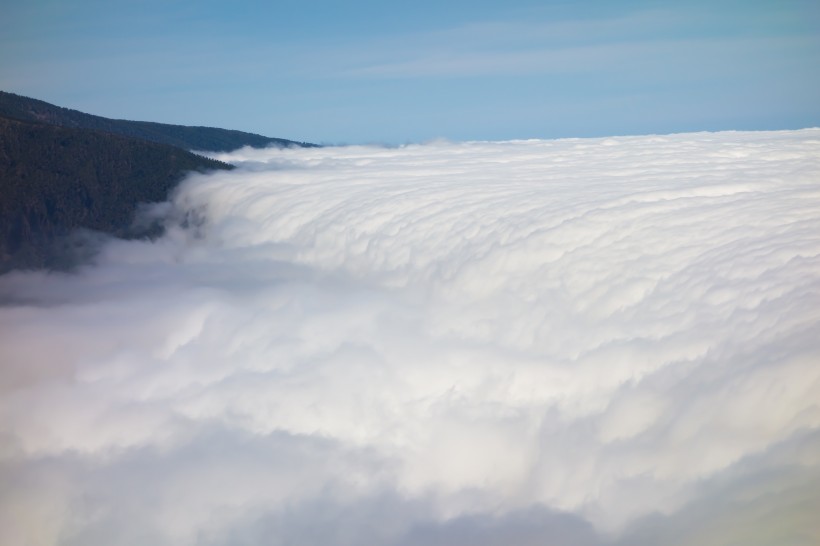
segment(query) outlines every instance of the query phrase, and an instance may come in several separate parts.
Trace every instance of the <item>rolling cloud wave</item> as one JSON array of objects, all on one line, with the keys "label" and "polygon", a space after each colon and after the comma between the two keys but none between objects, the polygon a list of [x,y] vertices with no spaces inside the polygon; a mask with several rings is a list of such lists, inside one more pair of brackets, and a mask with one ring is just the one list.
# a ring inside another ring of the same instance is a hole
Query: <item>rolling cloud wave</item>
[{"label": "rolling cloud wave", "polygon": [[2,357],[0,537],[3,543],[56,544],[307,544],[658,543],[671,535],[694,544],[721,537],[812,542],[820,533],[812,518],[820,499],[820,375],[820,129],[787,132],[698,134],[547,141],[435,143],[394,148],[247,149],[214,157],[240,166],[233,172],[191,176],[169,201],[145,213],[166,223],[166,235],[155,241],[109,241],[95,264],[74,275],[18,272],[0,278],[0,353]]}]

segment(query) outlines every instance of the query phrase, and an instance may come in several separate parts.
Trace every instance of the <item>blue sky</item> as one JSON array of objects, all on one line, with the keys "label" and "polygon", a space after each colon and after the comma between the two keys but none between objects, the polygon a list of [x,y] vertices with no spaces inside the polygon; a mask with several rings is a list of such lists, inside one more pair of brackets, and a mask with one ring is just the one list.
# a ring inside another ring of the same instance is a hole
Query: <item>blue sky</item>
[{"label": "blue sky", "polygon": [[401,143],[439,138],[474,139],[544,138],[678,132],[703,130],[803,128],[820,124],[820,5],[814,0],[676,2],[600,1],[429,1],[399,2],[283,1],[96,1],[3,0],[0,28],[0,88],[84,111],[110,117],[235,128],[274,136],[328,143]]}]

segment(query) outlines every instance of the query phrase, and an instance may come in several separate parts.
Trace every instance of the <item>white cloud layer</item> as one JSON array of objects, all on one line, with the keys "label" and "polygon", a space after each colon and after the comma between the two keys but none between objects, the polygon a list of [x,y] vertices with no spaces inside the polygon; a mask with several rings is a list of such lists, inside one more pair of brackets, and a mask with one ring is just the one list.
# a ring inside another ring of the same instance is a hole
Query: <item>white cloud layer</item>
[{"label": "white cloud layer", "polygon": [[20,271],[0,277],[0,544],[215,544],[640,544],[679,543],[814,544],[820,535],[820,371],[820,129],[789,132],[694,134],[585,140],[437,143],[390,149],[362,147],[240,151],[218,157],[241,166],[234,172],[190,176],[169,203],[153,208],[167,224],[167,234],[154,242],[110,241],[95,265],[72,275]]}]

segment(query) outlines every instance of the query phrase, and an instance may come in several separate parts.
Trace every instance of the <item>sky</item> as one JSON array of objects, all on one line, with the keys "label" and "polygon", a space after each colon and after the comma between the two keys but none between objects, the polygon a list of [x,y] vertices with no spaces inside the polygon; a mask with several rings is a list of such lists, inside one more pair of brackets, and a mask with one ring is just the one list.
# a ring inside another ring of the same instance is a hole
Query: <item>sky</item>
[{"label": "sky", "polygon": [[820,8],[814,0],[634,1],[435,1],[393,2],[369,1],[169,1],[35,0],[24,2],[3,1],[0,22],[0,89],[106,117],[225,127],[291,139],[323,143],[409,143],[441,138],[453,140],[491,140],[676,133],[693,131],[795,129],[820,125],[820,62]]},{"label": "sky", "polygon": [[99,245],[96,260],[73,272],[13,271],[0,280],[0,543],[34,546],[470,545],[634,546],[727,544],[812,546],[820,542],[820,251],[820,128],[795,131],[706,133],[606,138],[277,149],[248,149],[215,156],[238,166],[235,170],[190,175],[165,202],[141,208],[140,222],[160,222],[165,234],[152,240],[119,240],[79,234],[74,244]]}]

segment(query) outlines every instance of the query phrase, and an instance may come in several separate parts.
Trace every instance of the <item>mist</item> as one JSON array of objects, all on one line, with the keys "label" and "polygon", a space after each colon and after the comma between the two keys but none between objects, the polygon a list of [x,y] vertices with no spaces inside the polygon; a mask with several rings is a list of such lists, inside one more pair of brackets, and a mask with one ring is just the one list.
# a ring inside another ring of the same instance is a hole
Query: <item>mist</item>
[{"label": "mist", "polygon": [[189,175],[167,202],[144,207],[139,214],[166,227],[157,240],[108,240],[93,263],[71,273],[17,270],[0,278],[0,543],[33,545],[472,544],[815,544],[820,538],[820,185],[820,129],[798,131],[705,133],[616,138],[418,144],[395,148],[355,147],[245,149],[212,157],[238,165],[236,171]]}]

